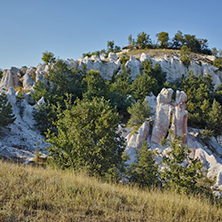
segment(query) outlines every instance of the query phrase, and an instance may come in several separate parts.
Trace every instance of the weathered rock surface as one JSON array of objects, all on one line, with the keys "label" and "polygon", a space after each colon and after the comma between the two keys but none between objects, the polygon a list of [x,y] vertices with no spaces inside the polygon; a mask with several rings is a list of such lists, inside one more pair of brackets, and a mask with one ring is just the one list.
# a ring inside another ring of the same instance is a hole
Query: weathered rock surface
[{"label": "weathered rock surface", "polygon": [[157,102],[156,115],[155,119],[154,124],[151,141],[152,143],[159,144],[161,140],[161,139],[165,138],[168,132],[168,130],[170,126],[170,122],[171,116],[173,112],[173,105],[171,102],[173,91],[172,89],[167,89],[163,88],[157,97]]},{"label": "weathered rock surface", "polygon": [[187,129],[188,112],[189,111],[185,110],[185,103],[187,100],[187,96],[185,92],[181,91],[181,92],[177,90],[176,93],[176,99],[175,104],[172,121],[172,129],[175,135],[182,137],[183,137],[183,142],[186,143]]},{"label": "weathered rock surface", "polygon": [[3,70],[3,76],[0,83],[0,87],[4,88],[17,87],[19,85],[19,81],[20,73],[19,69],[15,67],[11,67],[10,69]]},{"label": "weathered rock surface", "polygon": [[23,87],[25,90],[29,89],[35,84],[37,83],[31,78],[31,77],[29,73],[26,73],[22,78],[23,83]]},{"label": "weathered rock surface", "polygon": [[125,163],[128,165],[129,165],[136,160],[136,155],[141,147],[143,142],[147,140],[149,134],[150,126],[149,122],[147,121],[145,121],[139,129],[138,132],[132,135],[130,133],[125,137],[127,141],[126,154],[129,155],[130,159]]},{"label": "weathered rock surface", "polygon": [[140,73],[142,66],[141,62],[134,57],[132,56],[130,56],[130,60],[128,61],[127,62],[125,66],[131,70],[132,81],[133,80],[134,80],[139,73],[140,75]]}]

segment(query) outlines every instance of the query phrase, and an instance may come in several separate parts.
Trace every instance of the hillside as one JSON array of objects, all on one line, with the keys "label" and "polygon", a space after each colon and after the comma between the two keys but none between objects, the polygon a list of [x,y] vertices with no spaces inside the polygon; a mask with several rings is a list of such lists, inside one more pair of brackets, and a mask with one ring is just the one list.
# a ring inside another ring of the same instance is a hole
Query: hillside
[{"label": "hillside", "polygon": [[[175,50],[143,50],[131,51],[124,58],[112,52],[107,57],[103,54],[99,56],[95,55],[75,60],[71,59],[63,60],[53,58],[53,53],[44,55],[52,56],[51,60],[37,66],[19,68],[13,67],[4,71],[0,84],[2,94],[6,94],[8,100],[12,106],[12,112],[16,117],[15,121],[6,128],[2,129],[0,156],[8,159],[17,160],[27,163],[33,160],[36,151],[41,151],[41,155],[48,155],[52,158],[62,157],[57,159],[62,165],[64,160],[64,167],[73,166],[77,163],[76,158],[80,155],[80,164],[100,163],[92,167],[93,170],[102,169],[103,176],[107,173],[103,169],[110,170],[111,165],[116,167],[117,162],[113,163],[114,159],[120,164],[123,150],[130,158],[124,163],[128,166],[137,160],[137,155],[143,142],[147,142],[148,146],[160,155],[156,160],[161,167],[163,157],[166,153],[169,147],[160,145],[161,139],[170,138],[168,132],[171,128],[177,136],[184,137],[183,142],[190,147],[191,151],[190,157],[200,160],[207,172],[206,176],[214,180],[211,193],[222,196],[222,153],[221,144],[222,107],[216,100],[221,101],[221,90],[216,88],[221,84],[222,71],[211,65],[212,56],[193,54],[193,59],[188,67],[181,62],[179,52]],[[143,108],[136,111],[141,119],[135,131],[124,124],[134,115],[129,112],[129,108],[142,101],[148,101],[150,112],[146,111],[148,116],[140,113]],[[110,166],[103,157],[112,146],[112,155],[108,155]],[[84,160],[81,159],[81,152],[77,150],[73,151],[76,146],[81,150],[86,149]],[[117,141],[116,145],[110,145],[110,141]],[[54,133],[45,137],[46,131]],[[101,115],[101,112],[109,111],[107,115]],[[121,152],[114,152],[117,146]],[[111,158],[117,153],[118,158]],[[183,87],[181,81],[184,74]],[[52,144],[56,146],[47,149]],[[48,138],[50,143],[44,142]],[[100,166],[101,161],[105,167]],[[182,164],[189,165],[186,161]],[[106,119],[110,120],[108,125]],[[61,120],[57,126],[55,124]]]},{"label": "hillside", "polygon": [[47,168],[39,168],[28,166],[24,166],[0,161],[0,206],[0,221],[36,221],[40,222],[51,221],[129,221],[151,221],[155,222],[168,221],[203,221],[214,222],[222,220],[222,208],[215,204],[211,204],[209,200],[199,196],[193,196],[179,195],[169,191],[142,190],[128,185],[105,183],[95,178],[89,177],[85,174],[71,171],[64,171]]}]

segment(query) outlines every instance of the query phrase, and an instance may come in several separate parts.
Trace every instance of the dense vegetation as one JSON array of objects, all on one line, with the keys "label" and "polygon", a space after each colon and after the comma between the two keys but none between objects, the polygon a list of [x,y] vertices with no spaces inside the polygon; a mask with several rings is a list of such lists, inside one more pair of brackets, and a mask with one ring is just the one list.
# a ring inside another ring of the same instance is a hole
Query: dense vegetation
[{"label": "dense vegetation", "polygon": [[[196,35],[186,34],[184,34],[179,30],[173,37],[171,40],[168,32],[164,32],[164,31],[156,34],[157,39],[155,41],[151,39],[149,34],[145,33],[144,31],[137,34],[136,38],[134,39],[131,33],[128,37],[128,43],[131,49],[133,48],[140,49],[180,49],[184,46],[186,46],[192,52],[196,53],[200,53],[210,55],[214,54],[213,55],[217,56],[219,53],[220,57],[222,54],[222,50],[218,50],[214,47],[211,49],[209,49],[208,44],[208,40],[206,39],[201,38],[197,38]],[[117,52],[121,51],[121,47],[116,45],[115,45],[114,41],[107,41],[107,50],[104,49],[93,52],[83,53],[83,57],[87,56],[90,57],[93,55],[97,55],[106,54],[106,55],[110,52]]]},{"label": "dense vegetation", "polygon": [[[133,184],[137,184],[142,187],[149,186],[165,187],[167,189],[173,189],[178,192],[187,193],[191,192],[198,193],[204,191],[208,196],[210,192],[209,186],[203,186],[205,176],[202,164],[196,160],[182,166],[181,164],[186,162],[190,151],[188,147],[180,146],[181,142],[179,138],[172,143],[167,142],[173,151],[167,154],[172,157],[163,156],[162,164],[167,170],[160,172],[153,158],[156,154],[149,150],[148,146],[144,144],[137,156],[138,162],[126,168],[123,163],[128,159],[124,152],[124,141],[117,132],[118,124],[123,123],[132,128],[134,134],[144,121],[148,119],[152,112],[148,103],[143,99],[152,93],[157,96],[161,89],[166,86],[186,91],[188,97],[187,108],[190,114],[188,122],[189,126],[206,129],[205,137],[212,135],[216,136],[221,134],[222,118],[220,114],[222,112],[220,95],[221,87],[214,89],[212,78],[208,75],[202,78],[194,76],[191,71],[187,76],[176,82],[166,82],[166,75],[158,63],[153,66],[151,60],[145,60],[142,64],[143,68],[134,81],[131,80],[130,71],[125,65],[125,58],[121,57],[122,65],[120,70],[110,81],[103,79],[99,72],[94,70],[88,71],[71,68],[63,61],[44,54],[45,62],[53,63],[46,78],[49,84],[37,83],[31,96],[36,102],[44,96],[45,103],[38,106],[34,116],[38,127],[52,145],[48,148],[50,164],[63,169],[67,168],[80,169],[86,171],[91,175],[99,176],[108,180],[119,181],[123,175]],[[174,171],[183,173],[178,175]]]}]

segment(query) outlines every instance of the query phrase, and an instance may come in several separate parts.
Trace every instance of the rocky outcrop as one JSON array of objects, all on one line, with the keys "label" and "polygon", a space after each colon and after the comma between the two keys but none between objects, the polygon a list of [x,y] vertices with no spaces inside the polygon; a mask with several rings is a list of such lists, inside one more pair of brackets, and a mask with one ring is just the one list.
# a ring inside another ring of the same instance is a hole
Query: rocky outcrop
[{"label": "rocky outcrop", "polygon": [[[172,100],[171,102],[173,91],[172,89],[167,89],[163,88],[157,97],[157,104],[156,113],[153,130],[152,135],[151,142],[155,144],[159,144],[162,139],[166,138],[169,129],[171,128],[175,135],[182,137],[183,137],[183,142],[186,143],[187,127],[188,111],[185,110],[185,103],[187,100],[187,95],[182,90],[181,92],[177,90],[176,95],[176,100],[173,104]],[[170,125],[171,120],[172,121],[172,125],[170,126]]]},{"label": "rocky outcrop", "polygon": [[38,72],[36,74],[36,80],[34,81],[37,81],[35,82],[40,81],[45,85],[47,84],[47,82],[44,76]]},{"label": "rocky outcrop", "polygon": [[26,73],[22,78],[23,84],[23,88],[26,90],[31,88],[36,82],[33,80],[32,79],[29,73]]},{"label": "rocky outcrop", "polygon": [[7,88],[13,87],[17,87],[19,85],[19,81],[20,73],[19,69],[15,67],[11,67],[10,69],[6,70],[3,71],[3,76],[0,83],[0,87]]},{"label": "rocky outcrop", "polygon": [[126,152],[127,156],[128,154],[130,158],[126,163],[128,165],[129,165],[136,160],[136,155],[141,147],[143,142],[147,140],[148,134],[149,136],[150,125],[148,121],[145,121],[139,129],[138,132],[132,135],[130,133],[125,137],[127,141]]},{"label": "rocky outcrop", "polygon": [[170,120],[173,113],[173,109],[174,107],[172,103],[171,103],[173,91],[172,89],[167,89],[163,88],[157,97],[157,102],[156,115],[154,123],[154,126],[152,134],[151,142],[157,144],[159,144],[161,140],[161,139],[165,138],[168,132],[168,130],[170,126]]},{"label": "rocky outcrop", "polygon": [[130,56],[130,60],[128,61],[127,62],[125,66],[131,70],[131,74],[132,80],[136,80],[135,79],[138,74],[140,74],[142,66],[141,62],[134,57],[132,56]]},{"label": "rocky outcrop", "polygon": [[180,136],[178,137],[183,137],[183,143],[187,142],[186,141],[187,129],[188,110],[185,110],[185,103],[187,100],[187,96],[185,92],[181,91],[181,92],[177,90],[176,93],[176,98],[174,110],[172,117],[172,129],[175,135]]}]

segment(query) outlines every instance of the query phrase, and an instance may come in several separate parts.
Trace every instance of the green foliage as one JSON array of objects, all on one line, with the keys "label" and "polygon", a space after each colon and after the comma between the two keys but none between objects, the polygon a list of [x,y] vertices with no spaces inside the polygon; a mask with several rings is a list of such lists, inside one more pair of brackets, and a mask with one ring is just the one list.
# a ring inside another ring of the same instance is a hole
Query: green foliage
[{"label": "green foliage", "polygon": [[72,103],[77,97],[82,98],[83,89],[82,80],[84,76],[82,74],[79,70],[69,68],[66,63],[61,60],[58,60],[49,71],[49,75],[46,77],[50,85],[44,85],[42,82],[38,81],[34,88],[34,92],[30,93],[32,97],[36,102],[44,96],[45,104],[38,107],[34,112],[34,118],[36,121],[37,127],[43,135],[48,129],[54,132],[56,131],[55,127],[52,123],[57,120],[58,111],[67,109],[67,99]]},{"label": "green foliage", "polygon": [[144,32],[142,32],[138,34],[137,37],[135,44],[136,47],[143,49],[148,48],[152,48],[152,43],[149,35]]},{"label": "green foliage", "polygon": [[16,118],[15,117],[13,113],[12,107],[10,103],[9,101],[8,103],[7,95],[5,93],[1,93],[0,96],[0,127],[6,127],[10,124],[14,122]]},{"label": "green foliage", "polygon": [[70,69],[66,63],[62,60],[58,60],[54,65],[49,71],[49,75],[45,78],[51,83],[51,85],[50,89],[52,94],[56,94],[58,98],[60,97],[64,97],[64,95],[68,93],[73,95],[73,97],[74,101],[77,97],[80,98],[82,97],[82,80],[84,76],[82,74],[79,70],[75,69]]},{"label": "green foliage", "polygon": [[136,76],[136,78],[133,83],[132,86],[132,95],[135,100],[144,100],[146,96],[148,96],[152,91],[153,93],[156,97],[163,87],[165,82],[166,82],[166,73],[162,71],[161,67],[159,63],[155,64],[153,68],[151,60],[146,60],[142,62],[143,68],[143,73]]},{"label": "green foliage", "polygon": [[31,92],[31,97],[36,101],[34,102],[38,102],[43,96],[44,98],[44,99],[48,100],[50,97],[50,87],[43,84],[43,82],[39,81],[37,81],[37,82],[33,88],[34,88],[34,91]]},{"label": "green foliage", "polygon": [[140,148],[139,153],[138,155],[137,153],[137,162],[133,162],[127,169],[127,175],[130,183],[134,184],[138,184],[141,187],[151,187],[156,185],[158,180],[158,167],[155,163],[154,154],[153,150],[152,152],[146,141],[142,144],[141,150]]},{"label": "green foliage", "polygon": [[158,47],[163,48],[168,48],[169,34],[166,32],[161,32],[157,34],[158,39],[156,40],[160,42],[160,46]]},{"label": "green foliage", "polygon": [[121,94],[125,96],[128,96],[131,92],[131,83],[132,85],[131,72],[129,68],[128,68],[123,64],[120,71],[116,76],[115,74],[114,81],[114,85],[117,91]]},{"label": "green foliage", "polygon": [[184,37],[184,42],[187,47],[191,49],[192,52],[197,53],[201,53],[201,45],[199,41],[198,40],[195,35],[185,34]]},{"label": "green foliage", "polygon": [[182,46],[180,51],[181,57],[180,59],[184,65],[188,67],[189,66],[192,59],[191,54],[191,49],[189,48],[185,45],[183,46]]},{"label": "green foliage", "polygon": [[146,119],[152,115],[152,111],[147,100],[142,101],[144,102],[138,101],[137,102],[132,104],[130,108],[129,106],[128,109],[127,109],[130,115],[131,115],[129,120],[127,124],[127,127],[131,128],[131,127],[133,128],[133,132],[131,133],[135,133],[144,122]]},{"label": "green foliage", "polygon": [[1,70],[0,70],[0,77],[1,79],[3,75],[3,71]]},{"label": "green foliage", "polygon": [[219,68],[220,71],[222,71],[222,58],[218,58],[217,60],[214,60],[213,65],[218,68]]},{"label": "green foliage", "polygon": [[[189,147],[184,145],[182,142],[182,138],[171,134],[173,138],[171,141],[167,140],[170,144],[170,148],[168,152],[164,155],[162,160],[162,164],[164,168],[161,174],[161,178],[163,182],[163,186],[174,190],[180,193],[195,193],[202,192],[204,188],[201,182],[204,178],[203,169],[203,165],[199,159],[194,159],[190,158],[191,151]],[[162,141],[162,146],[167,141]]]},{"label": "green foliage", "polygon": [[113,52],[114,50],[114,44],[115,46],[114,41],[107,41],[107,52]]},{"label": "green foliage", "polygon": [[43,54],[42,59],[45,63],[45,64],[54,63],[55,63],[56,59],[53,53],[51,52],[47,52],[47,51],[43,53],[41,54]]},{"label": "green foliage", "polygon": [[207,124],[207,128],[213,131],[213,135],[216,136],[217,136],[222,134],[222,106],[214,99],[212,106],[212,108],[209,112],[208,115]]},{"label": "green foliage", "polygon": [[213,47],[212,50],[212,54],[216,56],[217,56],[218,52],[219,52],[216,47]]},{"label": "green foliage", "polygon": [[83,167],[88,169],[91,174],[103,176],[108,173],[110,169],[115,168],[119,169],[122,164],[122,154],[124,150],[124,140],[117,131],[119,120],[119,116],[117,112],[111,108],[109,102],[104,100],[104,98],[93,98],[93,101],[77,100],[72,109],[64,111],[63,115],[59,115],[59,120],[55,123],[58,130],[58,135],[47,133],[48,141],[53,145],[48,148],[50,159],[60,168],[72,167],[76,169]]},{"label": "green foliage", "polygon": [[194,76],[192,72],[190,72],[189,71],[187,79],[183,77],[182,82],[182,89],[185,93],[186,91],[187,97],[188,99],[186,104],[186,108],[189,113],[188,118],[188,125],[192,127],[205,128],[207,121],[210,109],[213,102],[214,90],[214,86],[212,82],[212,77],[209,75],[204,76],[203,78],[199,76]]},{"label": "green foliage", "polygon": [[133,40],[132,35],[131,33],[128,37],[128,44],[131,45],[133,44]]},{"label": "green foliage", "polygon": [[184,44],[184,40],[185,42],[183,35],[183,34],[179,29],[175,35],[173,39],[172,46],[172,47],[176,49],[180,49]]},{"label": "green foliage", "polygon": [[92,71],[88,71],[85,78],[83,80],[83,84],[85,87],[85,91],[87,91],[83,94],[83,98],[90,100],[91,100],[95,97],[99,97],[99,98],[103,97],[107,98],[107,87],[104,78],[101,76],[99,71],[98,71],[90,70]]},{"label": "green foliage", "polygon": [[132,84],[132,96],[137,102],[138,100],[143,101],[147,95],[148,96],[149,96],[155,86],[157,86],[157,81],[156,79],[149,76],[149,75],[144,74],[140,74],[136,76],[136,78]]},{"label": "green foliage", "polygon": [[33,116],[36,122],[35,125],[35,127],[39,130],[42,135],[45,135],[48,130],[51,132],[56,132],[56,129],[53,123],[57,120],[58,109],[60,112],[60,108],[48,102],[45,103],[40,105],[37,105],[33,112]]},{"label": "green foliage", "polygon": [[25,108],[23,104],[22,105],[22,101],[25,99],[23,92],[22,93],[22,88],[20,88],[20,91],[19,89],[18,94],[16,98],[16,103],[19,108],[19,114],[21,117],[22,119],[24,115],[24,110]]}]

